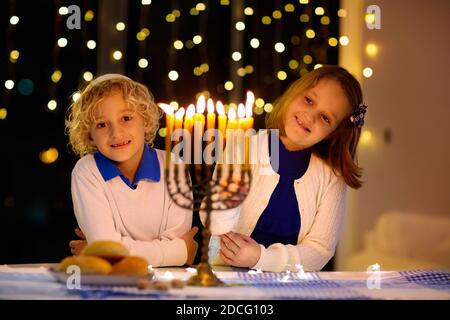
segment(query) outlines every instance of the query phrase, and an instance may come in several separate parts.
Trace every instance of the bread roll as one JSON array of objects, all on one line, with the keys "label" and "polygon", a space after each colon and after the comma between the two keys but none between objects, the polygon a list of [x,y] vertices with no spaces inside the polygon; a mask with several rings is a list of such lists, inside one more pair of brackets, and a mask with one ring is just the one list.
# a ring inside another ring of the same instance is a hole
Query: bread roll
[{"label": "bread roll", "polygon": [[111,264],[106,260],[98,257],[88,256],[71,256],[67,257],[61,261],[57,269],[62,272],[66,272],[67,268],[72,265],[75,265],[79,267],[82,274],[102,274],[102,275],[110,273],[112,268]]},{"label": "bread roll", "polygon": [[90,243],[86,246],[85,246],[81,252],[81,255],[88,256],[93,256],[100,257],[114,263],[120,260],[129,255],[129,251],[122,243],[115,241],[105,240],[97,241]]},{"label": "bread roll", "polygon": [[144,276],[148,274],[148,264],[147,260],[141,257],[134,256],[130,256],[124,258],[118,262],[113,265],[112,268],[111,274],[132,275],[137,275]]}]

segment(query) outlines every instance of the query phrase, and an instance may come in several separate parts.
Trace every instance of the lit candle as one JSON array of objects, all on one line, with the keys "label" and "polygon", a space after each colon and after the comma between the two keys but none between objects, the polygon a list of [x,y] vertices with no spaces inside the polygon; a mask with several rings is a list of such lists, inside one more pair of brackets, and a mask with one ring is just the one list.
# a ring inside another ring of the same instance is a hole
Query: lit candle
[{"label": "lit candle", "polygon": [[227,129],[236,129],[237,127],[236,112],[234,108],[230,108],[228,112],[228,118]]},{"label": "lit candle", "polygon": [[185,113],[185,109],[184,108],[179,108],[175,114],[175,130],[178,129],[182,129],[183,125],[183,118]]},{"label": "lit candle", "polygon": [[195,106],[192,104],[190,104],[187,109],[184,121],[184,129],[185,129],[191,134],[192,129],[193,125],[193,119],[195,112]]},{"label": "lit candle", "polygon": [[166,116],[166,143],[165,147],[166,149],[166,166],[167,170],[170,166],[171,156],[171,147],[172,143],[171,138],[173,130],[174,122],[174,108],[170,105],[169,105],[162,103],[158,103],[159,107],[165,112]]},{"label": "lit candle", "polygon": [[199,180],[200,175],[199,170],[201,169],[197,165],[202,163],[202,149],[203,135],[205,122],[205,118],[204,113],[206,106],[206,102],[205,98],[202,94],[197,101],[196,112],[194,116],[194,161],[196,172],[196,176],[197,174]]},{"label": "lit candle", "polygon": [[248,129],[253,128],[254,120],[252,116],[253,105],[255,101],[255,97],[253,93],[254,92],[248,91],[246,97],[246,99],[245,110],[247,122],[246,120],[246,128],[243,130],[247,130]]},{"label": "lit candle", "polygon": [[216,107],[218,115],[218,128],[222,135],[222,138],[225,138],[227,121],[227,116],[226,116],[224,107],[221,101],[217,101],[216,103]]},{"label": "lit candle", "polygon": [[204,96],[202,95],[198,98],[196,108],[196,113],[194,117],[194,122],[199,121],[201,121],[203,126],[204,126],[205,122],[205,118],[204,114],[203,114],[206,108],[206,101]]},{"label": "lit candle", "polygon": [[208,110],[207,119],[207,129],[214,129],[215,127],[215,123],[216,115],[214,111],[214,104],[212,99],[208,99],[207,104],[207,112]]},{"label": "lit candle", "polygon": [[240,103],[238,106],[237,114],[238,116],[238,128],[241,129],[246,130],[246,122],[245,115],[246,117],[246,112],[244,104]]}]

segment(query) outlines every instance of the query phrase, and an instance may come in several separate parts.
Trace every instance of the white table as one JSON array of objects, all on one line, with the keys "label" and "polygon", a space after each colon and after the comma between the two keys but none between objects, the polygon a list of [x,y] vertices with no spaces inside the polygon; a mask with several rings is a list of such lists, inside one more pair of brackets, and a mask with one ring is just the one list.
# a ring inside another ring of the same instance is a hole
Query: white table
[{"label": "white table", "polygon": [[[79,290],[67,288],[66,284],[57,281],[49,269],[53,264],[29,264],[25,265],[0,265],[0,299],[172,299],[199,299],[230,300],[321,299],[390,299],[450,300],[450,273],[445,271],[409,271],[405,272],[389,271],[384,271],[376,273],[356,272],[324,272],[284,273],[256,272],[245,269],[227,268],[215,268],[216,275],[230,286],[224,287],[200,287],[186,286],[181,289],[172,288],[167,291],[149,290],[141,290],[134,286],[82,286]],[[174,278],[184,280],[188,279],[192,274],[184,268],[155,268],[155,275],[157,280],[169,280]]]}]

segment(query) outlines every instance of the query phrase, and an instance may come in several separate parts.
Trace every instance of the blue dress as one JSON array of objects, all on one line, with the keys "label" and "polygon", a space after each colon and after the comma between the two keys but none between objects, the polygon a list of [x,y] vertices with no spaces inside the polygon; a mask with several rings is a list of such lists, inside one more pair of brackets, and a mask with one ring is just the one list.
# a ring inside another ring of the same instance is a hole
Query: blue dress
[{"label": "blue dress", "polygon": [[[296,245],[298,242],[298,236],[301,224],[300,218],[299,205],[295,193],[294,184],[295,180],[303,176],[307,169],[309,164],[311,153],[310,149],[306,149],[298,151],[287,151],[280,139],[279,144],[279,168],[278,172],[280,179],[272,194],[269,202],[266,208],[261,215],[251,236],[255,241],[267,247],[275,243],[288,244]],[[269,137],[269,153],[272,153]]]}]

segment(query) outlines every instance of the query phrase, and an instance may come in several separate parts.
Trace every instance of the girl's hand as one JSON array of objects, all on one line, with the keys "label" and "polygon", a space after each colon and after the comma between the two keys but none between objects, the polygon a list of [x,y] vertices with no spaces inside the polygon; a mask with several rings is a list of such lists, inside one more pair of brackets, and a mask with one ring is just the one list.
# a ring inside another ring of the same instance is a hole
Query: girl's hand
[{"label": "girl's hand", "polygon": [[197,251],[198,245],[198,244],[194,239],[195,234],[198,232],[198,227],[193,227],[193,228],[182,236],[180,238],[185,241],[186,246],[187,250],[187,258],[186,265],[192,265]]},{"label": "girl's hand", "polygon": [[86,237],[85,236],[81,230],[82,229],[77,228],[75,229],[75,233],[81,240],[73,240],[69,242],[69,245],[71,249],[71,253],[74,255],[79,255],[84,247],[87,245]]},{"label": "girl's hand", "polygon": [[261,253],[261,249],[259,244],[254,240],[248,236],[238,233],[233,232],[229,232],[220,236],[221,239],[220,244],[221,244],[220,255],[221,259],[227,264],[232,266],[241,267],[245,267],[250,268],[254,266],[259,260]]}]

